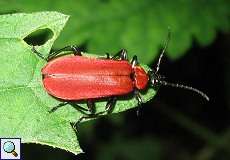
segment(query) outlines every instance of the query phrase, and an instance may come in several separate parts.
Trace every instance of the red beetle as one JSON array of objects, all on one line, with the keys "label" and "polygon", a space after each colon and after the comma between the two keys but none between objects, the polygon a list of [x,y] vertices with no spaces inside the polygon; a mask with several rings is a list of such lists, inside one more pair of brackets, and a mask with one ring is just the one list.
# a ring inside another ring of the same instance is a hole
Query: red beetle
[{"label": "red beetle", "polygon": [[131,65],[127,60],[119,60],[90,58],[82,56],[64,56],[50,61],[46,66],[42,69],[43,81],[44,86],[48,93],[58,98],[66,100],[79,100],[99,98],[106,97],[122,95],[132,92],[135,88],[139,90],[145,89],[148,83],[149,77],[144,70],[144,69],[139,66],[135,65]]},{"label": "red beetle", "polygon": [[[75,101],[82,100],[87,100],[87,105],[91,114],[84,113],[88,116],[82,116],[77,123],[81,121],[83,118],[87,118],[108,112],[114,105],[116,101],[116,97],[128,94],[133,92],[137,100],[139,105],[143,102],[138,91],[146,89],[149,83],[153,86],[162,85],[166,85],[174,87],[178,87],[191,90],[196,92],[208,100],[209,100],[208,96],[202,92],[194,88],[182,85],[170,83],[163,81],[158,73],[162,56],[167,46],[167,42],[158,61],[156,71],[146,72],[138,63],[136,55],[132,58],[131,64],[127,59],[127,52],[123,49],[111,58],[108,53],[106,58],[91,58],[82,56],[78,48],[74,46],[68,46],[56,52],[49,54],[48,58],[43,57],[42,55],[33,48],[34,53],[49,62],[42,68],[43,83],[44,87],[49,94],[64,101],[50,111],[52,112],[64,105],[69,104],[73,104],[83,111],[86,109],[74,103]],[[108,102],[105,111],[94,114],[94,99],[102,98],[103,97],[108,97]],[[56,56],[64,51],[72,51],[75,55],[60,56]]]}]

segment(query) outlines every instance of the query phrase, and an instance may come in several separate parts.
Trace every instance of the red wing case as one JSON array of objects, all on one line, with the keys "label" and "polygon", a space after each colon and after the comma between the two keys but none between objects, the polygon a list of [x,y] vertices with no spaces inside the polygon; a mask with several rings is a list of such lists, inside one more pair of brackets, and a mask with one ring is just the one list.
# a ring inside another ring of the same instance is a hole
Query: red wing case
[{"label": "red wing case", "polygon": [[130,76],[132,71],[132,67],[127,61],[90,58],[81,56],[65,56],[63,57],[57,58],[49,62],[42,70],[43,77],[43,82],[44,86],[48,93],[58,98],[68,100],[78,100],[104,97],[120,95],[126,94],[132,91],[134,86],[133,82]]}]

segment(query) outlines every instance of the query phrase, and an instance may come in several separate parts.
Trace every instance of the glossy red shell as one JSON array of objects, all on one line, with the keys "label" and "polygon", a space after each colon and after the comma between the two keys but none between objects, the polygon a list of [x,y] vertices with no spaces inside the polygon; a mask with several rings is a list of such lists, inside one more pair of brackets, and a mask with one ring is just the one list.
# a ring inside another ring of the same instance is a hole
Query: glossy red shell
[{"label": "glossy red shell", "polygon": [[46,66],[42,70],[43,80],[43,84],[48,93],[53,96],[61,99],[68,100],[77,100],[97,98],[113,96],[124,95],[128,93],[132,92],[135,86],[139,89],[145,88],[147,82],[138,82],[141,81],[147,81],[146,74],[143,69],[139,67],[135,67],[134,71],[136,72],[135,77],[135,81],[134,82],[131,75],[133,73],[131,64],[127,61],[90,58],[82,56],[63,56],[48,62]]}]

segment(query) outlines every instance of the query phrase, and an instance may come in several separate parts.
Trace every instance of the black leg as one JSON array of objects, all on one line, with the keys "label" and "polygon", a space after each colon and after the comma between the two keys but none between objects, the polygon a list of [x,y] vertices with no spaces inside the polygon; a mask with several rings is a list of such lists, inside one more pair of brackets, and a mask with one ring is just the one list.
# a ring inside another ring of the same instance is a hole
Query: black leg
[{"label": "black leg", "polygon": [[51,113],[55,111],[61,107],[62,107],[68,104],[68,102],[64,102],[60,103],[56,106],[52,108],[52,109],[48,112]]},{"label": "black leg", "polygon": [[59,55],[61,52],[66,51],[72,51],[74,55],[82,56],[81,55],[80,49],[76,46],[74,45],[70,46],[68,46],[63,48],[59,50],[54,52],[50,52],[47,58],[46,58],[40,53],[36,50],[34,46],[32,47],[32,51],[38,56],[44,60],[48,61],[53,58]]},{"label": "black leg", "polygon": [[76,55],[81,56],[81,52],[79,48],[76,46],[74,45],[70,45],[72,46],[67,46],[57,51],[53,52],[48,55],[48,60],[49,60],[59,55],[61,52],[66,51],[73,51],[73,54]]},{"label": "black leg", "polygon": [[140,63],[138,61],[137,59],[137,56],[136,55],[132,58],[131,62],[132,68]]},{"label": "black leg", "polygon": [[89,114],[85,114],[84,116],[80,117],[80,119],[75,123],[73,125],[74,130],[76,130],[77,132],[78,127],[82,120],[94,118],[99,117],[97,116],[102,115],[106,113],[110,113],[112,110],[116,102],[117,98],[115,97],[111,97],[108,101],[105,107],[105,110],[97,113],[95,113],[95,109],[94,111],[95,106],[94,102],[92,100],[88,100],[87,103],[89,110],[90,112],[90,110],[93,111]]},{"label": "black leg", "polygon": [[77,110],[84,114],[89,114],[86,112],[89,112],[89,110],[84,108],[84,107],[81,106],[74,102],[69,101],[67,102],[62,102],[60,103],[56,106],[52,108],[49,112],[50,113],[51,113],[64,106],[68,104],[70,105]]},{"label": "black leg", "polygon": [[105,112],[110,113],[111,113],[111,112],[113,109],[117,100],[117,98],[115,97],[111,97],[108,101],[105,107]]},{"label": "black leg", "polygon": [[110,59],[110,54],[108,53],[106,53],[106,59]]},{"label": "black leg", "polygon": [[127,51],[125,49],[121,49],[119,52],[114,55],[111,59],[117,59],[124,60],[128,60]]},{"label": "black leg", "polygon": [[44,57],[41,53],[36,50],[34,46],[32,48],[32,52],[34,52],[37,56],[46,61],[48,61],[48,59]]},{"label": "black leg", "polygon": [[87,100],[87,103],[88,109],[91,115],[95,114],[95,103],[91,100]]},{"label": "black leg", "polygon": [[105,60],[110,59],[111,59],[110,56],[110,54],[108,53],[106,53],[105,56],[100,56],[96,58],[99,59],[107,59]]},{"label": "black leg", "polygon": [[78,121],[73,124],[73,128],[77,133],[77,131],[79,127],[78,127],[82,120],[96,117],[97,114],[95,114],[95,103],[91,100],[87,100],[87,106],[90,113],[91,114],[86,113],[82,113],[85,115],[81,117],[80,117]]},{"label": "black leg", "polygon": [[121,50],[112,57],[111,58],[109,53],[106,53],[105,57],[99,57],[99,59],[106,59],[121,60],[128,60],[127,53],[128,52],[124,49]]},{"label": "black leg", "polygon": [[139,116],[140,112],[140,108],[143,102],[142,98],[138,90],[137,89],[134,91],[134,95],[136,99],[138,102],[137,116]]},{"label": "black leg", "polygon": [[89,110],[90,109],[87,109],[79,105],[75,102],[69,102],[70,105],[77,110],[83,114],[88,114]]},{"label": "black leg", "polygon": [[79,125],[80,124],[82,120],[94,118],[91,116],[83,116],[81,117],[80,117],[78,121],[74,123],[71,123],[73,128],[75,131],[76,133],[78,131]]}]

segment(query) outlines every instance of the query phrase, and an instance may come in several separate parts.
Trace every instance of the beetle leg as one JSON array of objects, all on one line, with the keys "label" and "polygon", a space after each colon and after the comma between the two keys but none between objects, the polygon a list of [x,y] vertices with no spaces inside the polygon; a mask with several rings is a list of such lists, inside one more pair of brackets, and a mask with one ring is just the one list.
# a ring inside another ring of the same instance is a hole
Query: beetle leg
[{"label": "beetle leg", "polygon": [[113,110],[113,106],[114,107],[117,100],[117,98],[115,97],[113,97],[109,99],[105,107],[105,111],[104,112],[112,113],[110,112]]},{"label": "beetle leg", "polygon": [[128,60],[127,51],[125,49],[121,49],[119,52],[114,55],[111,59],[116,59],[114,60],[118,59],[123,60]]},{"label": "beetle leg", "polygon": [[109,99],[105,107],[105,110],[97,113],[95,113],[94,107],[95,109],[95,104],[92,102],[94,101],[88,100],[87,103],[90,113],[91,111],[91,114],[85,114],[84,116],[80,117],[78,121],[77,122],[73,124],[73,128],[77,131],[78,127],[82,120],[86,119],[95,118],[100,115],[104,114],[105,113],[111,112],[115,104],[117,99],[116,97],[113,97]]},{"label": "beetle leg", "polygon": [[96,117],[98,114],[95,114],[95,105],[93,101],[91,100],[87,100],[87,103],[88,109],[90,113],[91,114],[86,113],[82,113],[85,115],[81,117],[80,117],[77,122],[76,121],[73,125],[73,128],[76,132],[78,128],[78,127],[82,120]]},{"label": "beetle leg", "polygon": [[74,123],[72,123],[73,130],[74,129],[77,133],[78,127],[79,129],[79,124],[80,124],[82,120],[92,118],[94,117],[88,116],[83,116],[81,117],[80,117],[78,121]]},{"label": "beetle leg", "polygon": [[37,56],[46,61],[48,61],[47,58],[44,57],[41,53],[36,50],[34,46],[33,46],[31,50],[33,51],[31,52],[34,52]]},{"label": "beetle leg", "polygon": [[131,61],[132,68],[140,63],[138,62],[137,57],[137,56],[136,55],[134,56],[133,57]]},{"label": "beetle leg", "polygon": [[88,110],[90,113],[91,114],[86,113],[82,113],[85,115],[81,117],[75,124],[77,126],[83,119],[92,118],[98,114],[95,114],[95,105],[93,101],[91,100],[87,100],[87,104]]},{"label": "beetle leg", "polygon": [[77,46],[73,45],[69,46],[67,46],[54,52],[51,52],[48,56],[48,60],[49,60],[59,55],[61,52],[66,51],[72,51],[74,55],[82,56],[81,55],[81,51],[80,50]]},{"label": "beetle leg", "polygon": [[99,59],[106,59],[121,60],[128,60],[127,53],[128,52],[124,49],[121,50],[112,57],[111,58],[109,53],[106,53],[105,58],[103,57]]},{"label": "beetle leg", "polygon": [[60,103],[56,106],[54,107],[50,110],[47,112],[51,113],[55,111],[61,107],[67,105],[69,103],[67,102],[64,102]]},{"label": "beetle leg", "polygon": [[93,114],[91,115],[95,114],[95,103],[91,100],[87,100],[87,104],[90,114]]},{"label": "beetle leg", "polygon": [[138,89],[134,90],[134,95],[136,99],[138,102],[137,116],[139,116],[140,110],[140,108],[143,102],[142,98],[138,90],[136,90]]},{"label": "beetle leg", "polygon": [[110,54],[108,53],[106,53],[105,56],[100,56],[96,58],[99,59],[107,59],[105,60],[110,59],[111,59],[110,56]]},{"label": "beetle leg", "polygon": [[106,59],[110,59],[110,54],[108,53],[106,53]]},{"label": "beetle leg", "polygon": [[76,46],[75,45],[71,46],[71,47],[74,52],[75,57],[77,55],[78,56],[82,56],[81,52],[79,48]]},{"label": "beetle leg", "polygon": [[70,105],[77,110],[84,114],[88,114],[89,110],[81,106],[74,102],[69,102]]},{"label": "beetle leg", "polygon": [[54,107],[50,110],[47,112],[51,113],[55,111],[61,107],[65,106],[65,105],[69,104],[77,110],[83,113],[84,114],[88,114],[86,113],[90,110],[88,110],[83,107],[82,107],[74,102],[68,101],[69,102],[64,102],[60,103],[56,106]]},{"label": "beetle leg", "polygon": [[101,112],[91,114],[92,119],[94,117],[100,116],[98,115],[103,115],[103,114],[111,112],[117,100],[117,98],[115,97],[111,97],[108,101],[105,107],[105,110],[103,111],[99,111]]}]

